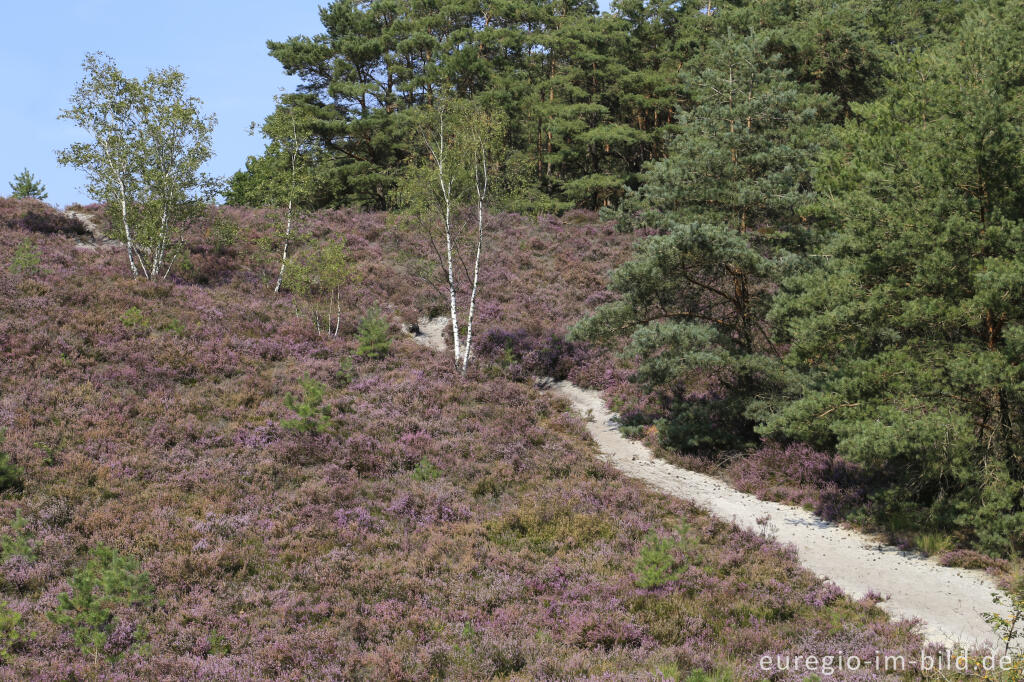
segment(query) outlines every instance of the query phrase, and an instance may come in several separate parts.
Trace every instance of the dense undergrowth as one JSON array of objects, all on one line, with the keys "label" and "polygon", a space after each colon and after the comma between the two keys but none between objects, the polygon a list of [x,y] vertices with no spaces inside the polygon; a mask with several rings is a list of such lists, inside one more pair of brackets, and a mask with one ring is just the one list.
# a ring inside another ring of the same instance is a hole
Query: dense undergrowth
[{"label": "dense undergrowth", "polygon": [[[855,604],[801,569],[791,552],[623,478],[596,459],[580,418],[520,377],[558,364],[591,383],[615,382],[585,350],[549,342],[602,297],[606,267],[626,256],[629,239],[585,214],[538,221],[503,215],[492,246],[479,322],[487,347],[466,380],[451,370],[451,361],[403,338],[397,328],[438,304],[437,294],[414,277],[417,241],[372,214],[318,213],[303,228],[320,243],[343,236],[359,278],[345,288],[339,336],[317,336],[288,293],[274,297],[249,239],[222,239],[219,247],[194,245],[179,281],[145,282],[129,280],[121,251],[76,249],[72,238],[13,220],[29,205],[4,202],[0,238],[0,416],[7,473],[17,482],[1,492],[0,679],[467,679],[502,678],[701,679],[757,679],[759,656],[770,654],[912,652],[920,643],[907,624],[891,624],[873,603]],[[359,321],[376,304],[390,322],[391,351],[379,359],[357,354]],[[261,212],[227,208],[200,227],[251,236],[266,224]],[[37,257],[32,269],[9,267],[17,249]]]}]

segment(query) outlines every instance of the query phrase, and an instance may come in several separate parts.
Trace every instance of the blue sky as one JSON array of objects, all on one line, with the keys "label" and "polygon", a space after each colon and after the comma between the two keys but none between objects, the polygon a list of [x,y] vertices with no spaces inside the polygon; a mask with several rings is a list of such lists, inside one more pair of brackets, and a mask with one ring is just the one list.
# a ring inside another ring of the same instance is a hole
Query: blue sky
[{"label": "blue sky", "polygon": [[4,36],[0,43],[0,80],[6,93],[0,111],[0,196],[10,194],[9,181],[26,166],[47,186],[49,202],[60,206],[87,199],[80,189],[85,179],[78,170],[57,166],[54,151],[84,137],[71,123],[56,120],[81,76],[81,61],[86,52],[101,50],[112,56],[127,75],[143,78],[149,68],[178,67],[189,77],[189,92],[203,100],[206,112],[214,112],[219,120],[214,139],[215,156],[207,168],[216,175],[229,175],[242,166],[246,157],[263,149],[261,138],[248,135],[250,121],[261,121],[272,108],[272,97],[282,88],[293,89],[297,80],[284,75],[279,63],[267,55],[265,41],[301,34],[310,35],[321,31],[316,2],[283,2],[279,0],[247,0],[243,2],[180,0],[102,0],[49,2],[33,0],[8,3],[4,10]]},{"label": "blue sky", "polygon": [[[89,200],[80,188],[86,181],[78,170],[56,164],[54,151],[85,138],[71,123],[56,119],[81,77],[81,61],[86,52],[102,51],[114,58],[126,75],[142,78],[150,68],[177,67],[189,78],[189,92],[203,100],[206,113],[216,113],[219,122],[214,134],[215,155],[206,170],[225,177],[242,167],[247,156],[263,150],[261,137],[248,135],[251,121],[261,121],[272,109],[272,97],[282,89],[293,90],[298,81],[284,74],[278,62],[267,55],[265,40],[320,33],[318,6],[328,1],[250,0],[229,3],[222,0],[118,0],[60,1],[31,0],[11,3],[4,10],[4,34],[0,44],[0,79],[6,96],[0,110],[0,196],[9,194],[12,177],[26,167],[47,186],[48,202],[60,206]],[[600,0],[600,6],[607,9],[609,0]]]}]

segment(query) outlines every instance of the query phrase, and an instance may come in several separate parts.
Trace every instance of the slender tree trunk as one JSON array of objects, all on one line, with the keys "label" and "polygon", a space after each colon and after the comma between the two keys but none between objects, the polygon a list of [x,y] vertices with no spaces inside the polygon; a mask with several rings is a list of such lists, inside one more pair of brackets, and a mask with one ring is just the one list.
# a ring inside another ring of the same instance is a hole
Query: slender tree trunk
[{"label": "slender tree trunk", "polygon": [[452,202],[445,192],[444,203],[444,247],[447,257],[447,275],[449,275],[449,306],[452,312],[452,341],[455,348],[455,363],[458,368],[460,355],[459,334],[459,314],[456,308],[455,267],[452,256]]},{"label": "slender tree trunk", "polygon": [[273,292],[278,293],[282,284],[288,253],[289,244],[292,221],[292,200],[289,199],[287,208],[286,227],[286,231],[279,273],[275,287]]},{"label": "slender tree trunk", "polygon": [[466,372],[471,351],[471,345],[476,296],[478,291],[479,273],[483,239],[484,213],[484,203],[486,199],[488,184],[486,150],[481,150],[480,159],[482,163],[474,170],[476,182],[475,186],[477,198],[477,217],[478,221],[475,257],[469,307],[467,318],[467,332],[463,357],[462,374]]},{"label": "slender tree trunk", "polygon": [[[288,253],[293,212],[293,202],[296,190],[297,161],[299,152],[299,144],[297,132],[297,126],[294,115],[294,109],[291,113],[292,133],[292,147],[290,155],[291,174],[286,217],[286,229],[281,264],[277,281],[273,292],[278,293],[282,284]],[[365,101],[364,103],[364,115],[365,113]]]},{"label": "slender tree trunk", "polygon": [[153,277],[158,277],[161,266],[162,267],[166,244],[168,230],[167,221],[167,210],[165,205],[162,211],[160,222],[159,235],[159,240],[157,245],[152,254],[152,261],[149,270]]},{"label": "slender tree trunk", "polygon": [[337,337],[339,333],[340,329],[341,313],[341,292],[340,288],[335,291],[336,313],[336,320],[334,332],[334,336]]},{"label": "slender tree trunk", "polygon": [[123,181],[119,180],[121,191],[121,199],[120,199],[123,228],[125,232],[127,250],[128,254],[130,269],[134,278],[138,278],[139,272],[134,259],[134,247],[131,230],[127,218],[127,203]]},{"label": "slender tree trunk", "polygon": [[457,314],[457,294],[454,279],[454,273],[452,211],[451,179],[446,180],[445,173],[446,150],[445,143],[444,118],[442,113],[439,123],[439,131],[436,148],[431,150],[437,168],[439,184],[444,204],[444,228],[446,248],[447,278],[448,282],[450,313],[453,336],[453,348],[455,364],[457,368],[460,358],[460,339]]},{"label": "slender tree trunk", "polygon": [[464,350],[462,358],[462,374],[466,372],[470,355],[473,329],[473,323],[475,308],[475,302],[478,290],[479,270],[482,247],[483,235],[483,219],[482,204],[478,204],[478,228],[476,249],[469,307],[467,318],[467,331]]}]

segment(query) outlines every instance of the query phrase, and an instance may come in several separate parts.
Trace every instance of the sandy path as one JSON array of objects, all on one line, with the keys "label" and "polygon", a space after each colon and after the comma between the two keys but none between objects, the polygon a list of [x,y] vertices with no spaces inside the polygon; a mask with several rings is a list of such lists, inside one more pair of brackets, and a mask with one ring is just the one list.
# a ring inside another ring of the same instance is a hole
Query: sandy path
[{"label": "sandy path", "polygon": [[419,319],[415,331],[410,327],[406,327],[406,332],[414,337],[415,341],[432,349],[441,352],[445,352],[447,348],[444,332],[448,323],[448,318],[444,317],[438,317],[430,319],[425,317]]},{"label": "sandy path", "polygon": [[89,237],[82,235],[75,236],[76,247],[89,250],[104,249],[113,249],[121,246],[121,243],[106,237],[90,215],[84,213],[73,211],[63,211],[67,216],[79,220],[86,228]]},{"label": "sandy path", "polygon": [[[660,491],[695,503],[720,519],[759,533],[765,526],[778,542],[795,546],[801,564],[820,577],[831,581],[855,599],[873,590],[890,597],[878,605],[894,618],[920,618],[922,633],[931,641],[950,646],[960,643],[981,644],[995,639],[981,614],[993,610],[992,593],[998,591],[993,581],[983,572],[941,566],[933,560],[899,550],[865,534],[829,523],[801,508],[765,501],[738,491],[720,479],[681,468],[654,457],[646,445],[623,437],[599,392],[580,388],[568,382],[551,383],[549,391],[567,400],[578,413],[588,418],[587,427],[605,460],[630,477],[641,479]],[[444,350],[446,318],[420,319],[416,341],[436,350]]]}]

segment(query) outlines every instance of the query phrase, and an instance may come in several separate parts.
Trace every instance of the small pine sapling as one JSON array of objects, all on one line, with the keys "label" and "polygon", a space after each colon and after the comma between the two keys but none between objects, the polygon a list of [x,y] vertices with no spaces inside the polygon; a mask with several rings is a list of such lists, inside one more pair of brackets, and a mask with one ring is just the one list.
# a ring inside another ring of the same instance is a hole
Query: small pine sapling
[{"label": "small pine sapling", "polygon": [[31,239],[24,239],[14,250],[9,267],[10,272],[24,276],[33,276],[39,273],[40,268],[41,258]]},{"label": "small pine sapling", "polygon": [[35,559],[35,548],[30,533],[25,530],[28,520],[22,516],[19,510],[14,520],[11,521],[9,534],[0,535],[0,562],[5,562],[12,557],[21,556],[31,561]]},{"label": "small pine sapling", "polygon": [[649,535],[641,549],[636,569],[635,585],[642,589],[647,589],[660,587],[680,578],[681,572],[677,567],[673,554],[675,550],[686,546],[685,538],[689,528],[684,524],[678,530],[680,540],[675,540],[668,538],[660,538],[653,532]]},{"label": "small pine sapling", "polygon": [[55,623],[70,629],[75,643],[82,653],[89,656],[97,663],[118,623],[113,611],[114,607],[142,605],[152,602],[152,589],[148,574],[140,569],[139,562],[133,558],[120,555],[117,551],[104,545],[99,545],[90,552],[90,558],[82,569],[75,572],[69,580],[71,591],[59,594],[57,607],[49,613],[49,618]]},{"label": "small pine sapling", "polygon": [[302,397],[289,393],[285,398],[285,405],[299,416],[294,419],[286,419],[281,422],[282,427],[291,431],[302,433],[323,433],[330,427],[330,408],[323,405],[323,399],[326,388],[324,384],[310,378],[299,380],[304,393]]},{"label": "small pine sapling", "polygon": [[386,319],[379,309],[375,307],[369,310],[359,323],[358,330],[359,345],[356,354],[373,359],[379,359],[385,357],[390,350],[389,325]]},{"label": "small pine sapling", "polygon": [[12,491],[16,492],[23,489],[23,470],[10,459],[10,455],[0,452],[0,492]]},{"label": "small pine sapling", "polygon": [[13,198],[29,198],[36,199],[41,201],[46,199],[48,195],[46,191],[46,187],[26,168],[20,173],[14,176],[14,181],[9,184],[11,188]]},{"label": "small pine sapling", "polygon": [[19,628],[22,617],[20,613],[9,608],[6,602],[0,602],[0,664],[9,660],[11,650],[25,638]]}]

